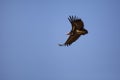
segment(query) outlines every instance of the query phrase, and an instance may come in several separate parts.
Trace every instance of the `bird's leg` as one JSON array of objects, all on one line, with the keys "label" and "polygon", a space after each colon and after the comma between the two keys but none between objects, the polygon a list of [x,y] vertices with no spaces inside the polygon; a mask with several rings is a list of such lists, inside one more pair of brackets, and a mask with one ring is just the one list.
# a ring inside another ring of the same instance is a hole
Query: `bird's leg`
[{"label": "bird's leg", "polygon": [[73,32],[69,32],[69,33],[66,34],[68,35],[73,35]]},{"label": "bird's leg", "polygon": [[66,35],[70,35],[70,32],[66,34]]}]

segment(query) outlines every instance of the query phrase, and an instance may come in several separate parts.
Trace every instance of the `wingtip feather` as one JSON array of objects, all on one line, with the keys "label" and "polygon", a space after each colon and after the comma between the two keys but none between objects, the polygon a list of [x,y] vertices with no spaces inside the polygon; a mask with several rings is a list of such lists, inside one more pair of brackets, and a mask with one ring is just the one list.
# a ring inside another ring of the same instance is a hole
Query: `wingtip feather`
[{"label": "wingtip feather", "polygon": [[64,46],[64,44],[57,44],[60,46]]}]

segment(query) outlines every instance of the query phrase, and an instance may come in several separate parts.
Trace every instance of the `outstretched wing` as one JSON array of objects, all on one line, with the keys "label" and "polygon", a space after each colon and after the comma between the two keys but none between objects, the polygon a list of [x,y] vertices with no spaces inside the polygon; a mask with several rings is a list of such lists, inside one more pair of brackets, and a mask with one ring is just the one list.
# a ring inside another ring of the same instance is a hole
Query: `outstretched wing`
[{"label": "outstretched wing", "polygon": [[69,16],[68,20],[69,20],[72,26],[72,30],[70,31],[74,31],[75,29],[79,29],[79,30],[83,29],[84,25],[83,21],[75,16],[73,17],[74,16]]},{"label": "outstretched wing", "polygon": [[59,46],[69,46],[70,45],[77,40],[80,36],[79,34],[73,34],[75,35],[70,35],[66,42],[63,44],[59,44]]}]

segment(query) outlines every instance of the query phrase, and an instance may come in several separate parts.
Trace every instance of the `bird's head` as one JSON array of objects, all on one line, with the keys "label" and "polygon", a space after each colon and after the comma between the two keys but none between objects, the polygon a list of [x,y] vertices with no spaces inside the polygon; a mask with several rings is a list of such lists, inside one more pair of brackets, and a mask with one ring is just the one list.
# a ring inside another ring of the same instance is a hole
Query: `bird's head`
[{"label": "bird's head", "polygon": [[86,32],[82,35],[88,34],[88,32],[85,28],[84,30]]}]

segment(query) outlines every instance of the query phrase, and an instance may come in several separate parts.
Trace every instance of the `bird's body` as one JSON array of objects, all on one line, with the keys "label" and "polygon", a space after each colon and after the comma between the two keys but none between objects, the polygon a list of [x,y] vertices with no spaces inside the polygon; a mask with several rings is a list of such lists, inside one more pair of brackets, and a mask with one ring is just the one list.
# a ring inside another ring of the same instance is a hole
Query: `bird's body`
[{"label": "bird's body", "polygon": [[88,31],[84,28],[84,24],[82,20],[77,18],[75,15],[75,17],[71,16],[69,16],[68,20],[69,20],[72,26],[72,30],[66,35],[69,35],[69,37],[65,43],[63,44],[59,44],[59,46],[68,46],[72,44],[74,42],[82,35],[84,35],[88,33]]}]

